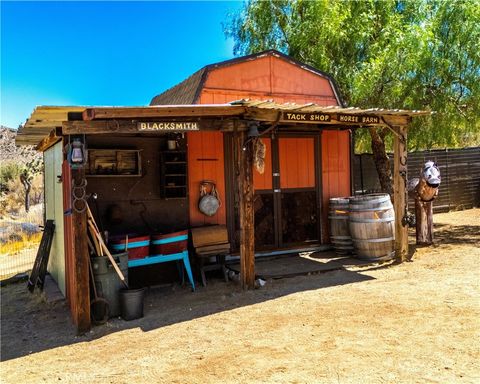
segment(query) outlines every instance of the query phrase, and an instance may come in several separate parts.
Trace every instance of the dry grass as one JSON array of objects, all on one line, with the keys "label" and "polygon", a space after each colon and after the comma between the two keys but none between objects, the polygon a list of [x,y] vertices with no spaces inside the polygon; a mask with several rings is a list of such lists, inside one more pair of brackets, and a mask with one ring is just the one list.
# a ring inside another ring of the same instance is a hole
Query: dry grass
[{"label": "dry grass", "polygon": [[0,254],[7,254],[13,256],[17,254],[23,250],[27,248],[36,248],[40,242],[42,235],[42,233],[29,234],[25,233],[16,234],[21,238],[18,240],[16,240],[5,243],[0,243]]}]

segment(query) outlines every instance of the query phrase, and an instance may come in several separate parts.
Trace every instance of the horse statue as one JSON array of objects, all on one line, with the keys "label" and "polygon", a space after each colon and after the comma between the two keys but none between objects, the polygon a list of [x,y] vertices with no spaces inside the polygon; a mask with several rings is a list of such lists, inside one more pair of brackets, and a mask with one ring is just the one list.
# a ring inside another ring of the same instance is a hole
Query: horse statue
[{"label": "horse statue", "polygon": [[433,201],[438,195],[438,191],[441,181],[440,171],[437,165],[434,161],[427,161],[424,166],[420,174],[420,177],[410,179],[408,183],[407,188],[409,195],[414,198],[415,202],[416,244],[422,244],[429,245],[433,244]]}]

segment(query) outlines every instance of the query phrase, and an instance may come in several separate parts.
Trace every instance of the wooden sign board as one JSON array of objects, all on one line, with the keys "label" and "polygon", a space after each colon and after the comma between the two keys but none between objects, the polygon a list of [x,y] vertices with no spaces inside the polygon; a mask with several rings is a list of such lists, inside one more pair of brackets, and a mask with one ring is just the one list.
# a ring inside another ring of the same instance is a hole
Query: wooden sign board
[{"label": "wooden sign board", "polygon": [[137,129],[140,131],[198,131],[200,128],[200,122],[192,122],[158,121],[154,121],[152,122],[137,122]]},{"label": "wooden sign board", "polygon": [[322,113],[302,113],[288,112],[284,112],[282,116],[282,121],[295,122],[306,122],[313,123],[330,122],[331,118],[330,114]]},{"label": "wooden sign board", "polygon": [[368,115],[364,115],[344,114],[338,114],[337,117],[338,122],[344,123],[365,124],[381,124],[382,122],[380,116]]},{"label": "wooden sign board", "polygon": [[323,124],[321,123],[355,125],[372,125],[383,124],[383,120],[380,116],[372,115],[349,114],[331,113],[305,113],[287,112],[283,112],[281,121],[285,122],[306,123]]}]

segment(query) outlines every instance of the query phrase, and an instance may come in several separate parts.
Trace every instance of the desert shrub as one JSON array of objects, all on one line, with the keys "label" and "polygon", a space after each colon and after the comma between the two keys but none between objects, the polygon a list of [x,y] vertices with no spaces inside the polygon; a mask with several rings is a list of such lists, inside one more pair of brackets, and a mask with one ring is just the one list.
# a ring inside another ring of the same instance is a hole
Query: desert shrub
[{"label": "desert shrub", "polygon": [[18,179],[24,167],[24,165],[14,162],[7,162],[7,163],[0,165],[0,194],[4,194],[9,191],[8,187],[8,183],[13,180]]},{"label": "desert shrub", "polygon": [[[25,208],[25,189],[19,177],[7,182],[7,187],[8,193],[4,194],[0,208],[5,212],[18,212]],[[43,200],[43,178],[41,174],[37,174],[33,176],[31,183],[30,202],[33,205],[40,204]]]}]

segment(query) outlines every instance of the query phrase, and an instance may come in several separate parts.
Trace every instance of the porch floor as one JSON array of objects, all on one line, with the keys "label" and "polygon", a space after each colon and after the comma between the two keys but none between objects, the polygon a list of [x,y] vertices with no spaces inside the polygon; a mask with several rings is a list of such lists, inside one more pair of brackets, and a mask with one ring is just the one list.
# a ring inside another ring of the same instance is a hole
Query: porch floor
[{"label": "porch floor", "polygon": [[[356,259],[350,256],[341,256],[332,251],[324,251],[322,252],[305,252],[289,254],[279,256],[263,257],[257,257],[255,261],[255,272],[256,278],[269,279],[276,279],[331,271],[345,269],[345,267],[372,265],[372,261]],[[234,262],[232,263],[227,263],[227,268],[237,273],[240,272],[240,262]]]}]

